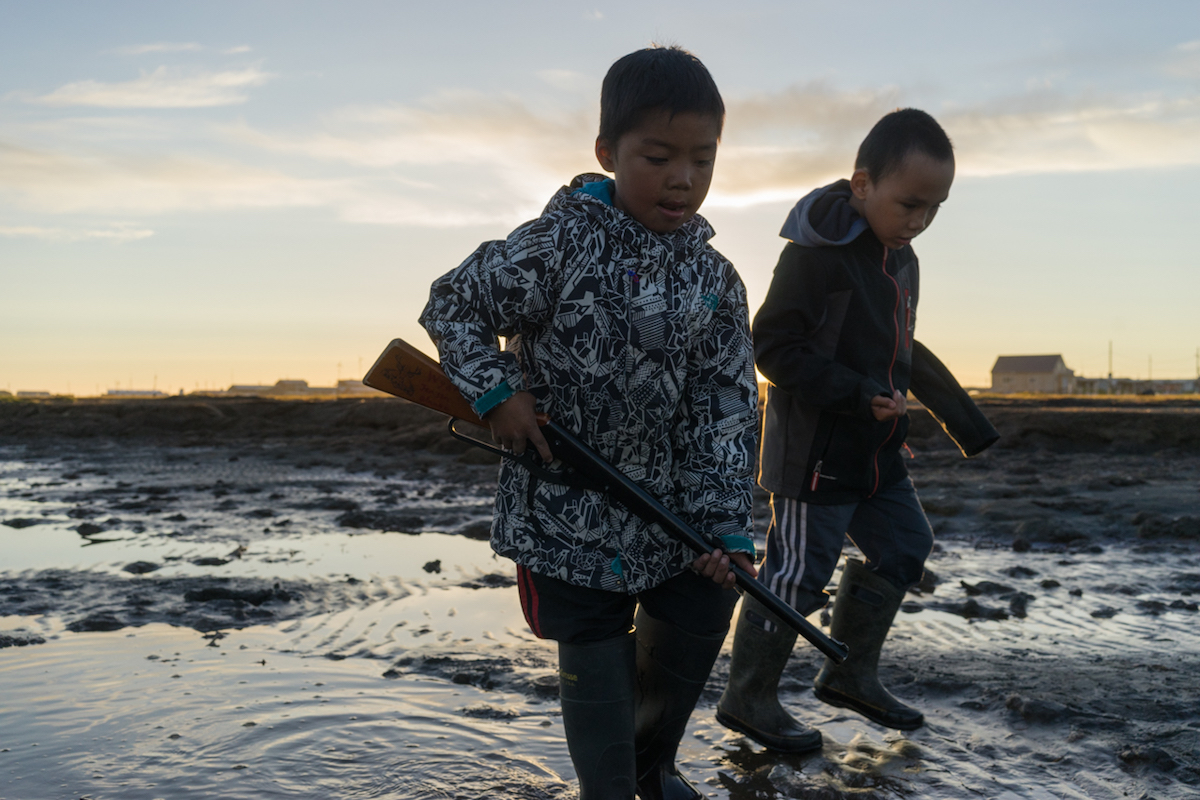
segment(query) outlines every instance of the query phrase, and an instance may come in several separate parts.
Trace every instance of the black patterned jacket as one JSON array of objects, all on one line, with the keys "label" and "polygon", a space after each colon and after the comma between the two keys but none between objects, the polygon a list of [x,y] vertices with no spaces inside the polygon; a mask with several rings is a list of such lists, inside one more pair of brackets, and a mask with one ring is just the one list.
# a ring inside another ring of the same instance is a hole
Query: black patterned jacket
[{"label": "black patterned jacket", "polygon": [[[541,217],[517,228],[507,239],[485,242],[461,265],[435,282],[421,321],[437,345],[444,370],[477,409],[486,411],[497,397],[526,389],[536,396],[539,409],[581,436],[618,468],[703,533],[722,538],[730,552],[753,552],[751,518],[753,471],[757,434],[757,390],[744,286],[731,264],[707,243],[714,230],[698,215],[672,234],[654,234],[617,209],[574,189],[604,177],[584,174],[554,195]],[[594,588],[631,593],[644,591],[681,572],[695,558],[687,549],[600,494],[547,483],[506,462],[501,466],[492,537],[493,550],[538,573]],[[497,348],[498,335],[507,338],[505,351]]]}]

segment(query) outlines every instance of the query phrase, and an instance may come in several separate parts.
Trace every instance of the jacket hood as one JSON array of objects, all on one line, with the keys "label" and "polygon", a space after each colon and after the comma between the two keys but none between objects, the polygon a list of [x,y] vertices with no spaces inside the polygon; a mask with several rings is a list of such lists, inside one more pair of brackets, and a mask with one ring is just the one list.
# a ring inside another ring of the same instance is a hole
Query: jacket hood
[{"label": "jacket hood", "polygon": [[850,206],[851,191],[849,181],[844,179],[811,192],[800,200],[789,213],[779,235],[801,246],[834,246],[848,244],[868,228],[868,222]]},{"label": "jacket hood", "polygon": [[675,252],[694,252],[705,247],[708,241],[715,235],[715,231],[706,219],[697,214],[673,232],[663,234],[650,231],[629,215],[595,195],[580,190],[587,184],[612,180],[601,174],[585,173],[575,177],[569,185],[561,187],[549,201],[543,212],[543,216],[572,208],[582,208],[600,220],[602,225],[613,235],[634,247],[645,248],[664,246]]}]

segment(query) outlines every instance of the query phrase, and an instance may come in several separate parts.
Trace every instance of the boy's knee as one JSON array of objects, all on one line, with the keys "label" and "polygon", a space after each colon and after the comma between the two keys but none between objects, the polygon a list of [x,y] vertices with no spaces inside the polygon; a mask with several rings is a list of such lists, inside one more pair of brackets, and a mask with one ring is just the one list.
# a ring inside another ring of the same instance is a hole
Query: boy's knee
[{"label": "boy's knee", "polygon": [[690,634],[698,636],[715,636],[724,634],[728,630],[731,617],[739,595],[735,590],[722,587],[689,571],[685,572],[638,596],[642,611],[657,620],[671,624]]},{"label": "boy's knee", "polygon": [[923,576],[925,559],[929,551],[925,550],[920,553],[906,554],[894,559],[889,563],[881,564],[876,572],[903,593],[920,582]]}]

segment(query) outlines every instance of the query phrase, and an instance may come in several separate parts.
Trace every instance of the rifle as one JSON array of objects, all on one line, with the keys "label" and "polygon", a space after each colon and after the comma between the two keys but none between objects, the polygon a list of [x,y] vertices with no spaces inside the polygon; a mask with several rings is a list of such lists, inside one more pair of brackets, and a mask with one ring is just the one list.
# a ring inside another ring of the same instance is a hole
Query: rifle
[{"label": "rifle", "polygon": [[[488,427],[445,374],[438,363],[404,341],[396,338],[382,353],[363,380],[366,385],[450,416],[448,430],[456,438],[516,462],[543,480],[604,493],[647,522],[658,525],[667,535],[685,544],[697,553],[710,553],[716,548],[681,519],[573,434],[547,417],[539,415],[544,435],[556,459],[564,465],[561,470],[547,467],[532,446],[519,457],[460,431],[455,424],[461,421],[484,428]],[[816,627],[750,574],[731,563],[730,568],[738,587],[756,599],[777,617],[836,663],[842,663],[848,655],[848,648]]]}]

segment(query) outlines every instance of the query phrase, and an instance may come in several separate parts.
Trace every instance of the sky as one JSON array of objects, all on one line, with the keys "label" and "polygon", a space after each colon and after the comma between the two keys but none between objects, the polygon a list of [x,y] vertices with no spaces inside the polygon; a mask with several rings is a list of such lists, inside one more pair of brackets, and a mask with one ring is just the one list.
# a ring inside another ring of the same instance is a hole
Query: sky
[{"label": "sky", "polygon": [[1106,375],[1110,341],[1114,374],[1127,377],[1195,377],[1200,359],[1200,261],[1194,241],[1200,173],[1200,5],[1193,2],[795,2],[355,2],[0,2],[0,390],[93,394],[112,389],[192,390],[289,378],[324,386],[362,375],[391,338],[433,349],[417,321],[432,280],[461,263],[481,241],[499,238],[540,211],[555,190],[578,173],[600,171],[593,153],[601,78],[617,57],[655,42],[685,46],[705,62],[725,97],[727,118],[711,192],[701,212],[718,230],[712,244],[733,261],[748,288],[752,314],[762,302],[783,242],[777,233],[791,205],[811,189],[850,174],[858,143],[878,117],[899,106],[921,107],[939,119],[956,146],[957,180],[934,225],[914,242],[923,275],[917,334],[967,386],[986,386],[997,355],[1061,353],[1078,375]]}]

